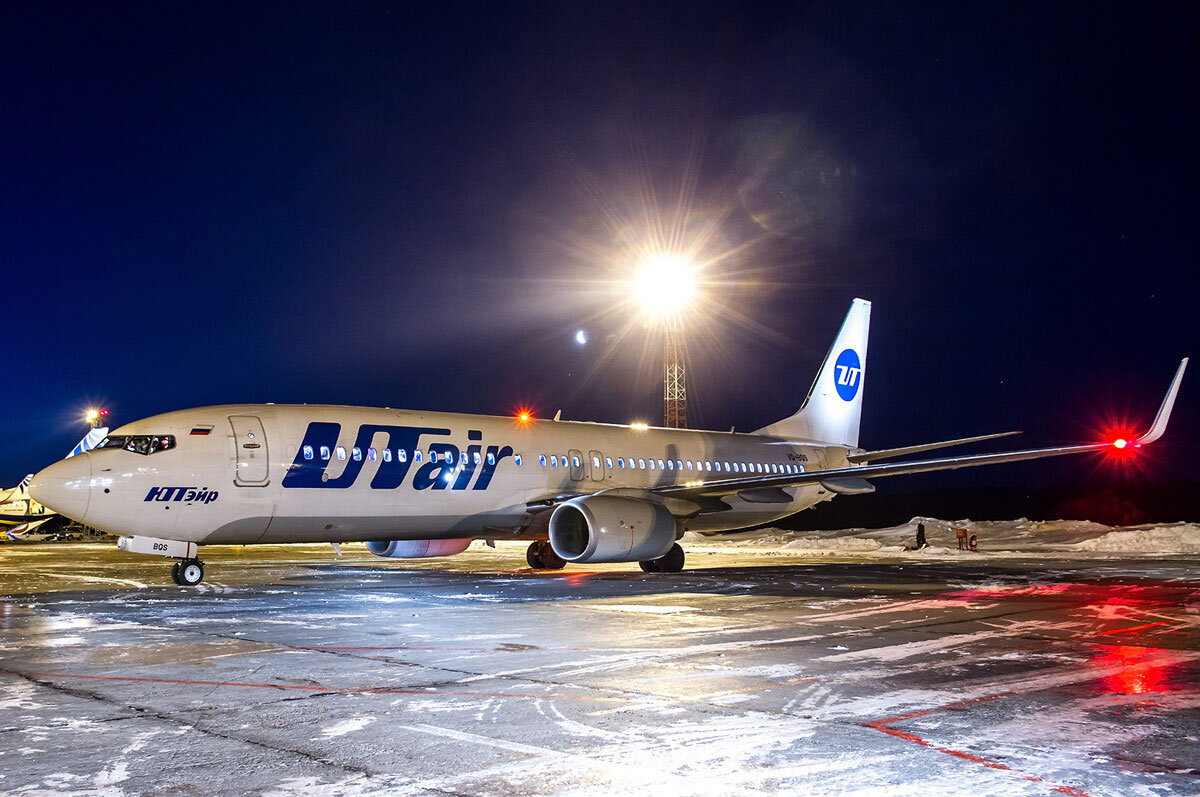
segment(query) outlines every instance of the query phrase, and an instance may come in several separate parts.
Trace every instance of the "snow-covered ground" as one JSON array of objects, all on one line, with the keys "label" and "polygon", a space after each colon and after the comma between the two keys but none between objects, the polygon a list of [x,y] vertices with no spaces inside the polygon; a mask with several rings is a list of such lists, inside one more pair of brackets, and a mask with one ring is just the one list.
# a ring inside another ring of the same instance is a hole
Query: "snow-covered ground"
[{"label": "snow-covered ground", "polygon": [[[1200,555],[1200,523],[1179,523],[1122,527],[1112,527],[1087,521],[1032,521],[1025,519],[998,521],[945,520],[917,517],[902,525],[879,529],[851,529],[824,531],[791,531],[769,529],[737,534],[702,535],[688,532],[682,541],[687,549],[743,547],[781,552],[839,556],[986,557],[1002,554],[1044,553],[1135,556]],[[955,531],[961,528],[978,537],[978,552],[958,551]],[[905,550],[915,545],[916,531],[919,521],[925,524],[928,547],[921,551]]]}]

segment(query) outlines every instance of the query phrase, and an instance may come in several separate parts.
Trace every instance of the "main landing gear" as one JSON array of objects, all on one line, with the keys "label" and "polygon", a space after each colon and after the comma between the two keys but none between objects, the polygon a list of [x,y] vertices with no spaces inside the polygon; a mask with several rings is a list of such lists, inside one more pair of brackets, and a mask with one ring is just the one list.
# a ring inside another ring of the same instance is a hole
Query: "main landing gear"
[{"label": "main landing gear", "polygon": [[641,569],[646,572],[681,572],[684,566],[685,558],[683,549],[676,543],[661,558],[639,562]]},{"label": "main landing gear", "polygon": [[538,541],[531,542],[526,554],[527,562],[532,569],[539,570],[557,570],[565,567],[566,562],[556,554],[548,541]]},{"label": "main landing gear", "polygon": [[202,581],[204,573],[203,563],[198,559],[182,559],[172,566],[172,578],[177,585],[184,586],[196,586]]}]

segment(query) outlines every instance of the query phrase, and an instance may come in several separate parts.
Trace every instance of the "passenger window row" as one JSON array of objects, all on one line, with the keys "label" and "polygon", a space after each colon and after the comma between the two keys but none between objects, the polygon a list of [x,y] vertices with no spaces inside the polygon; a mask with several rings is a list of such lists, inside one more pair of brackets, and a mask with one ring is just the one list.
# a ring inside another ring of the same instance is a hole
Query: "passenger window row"
[{"label": "passenger window row", "polygon": [[[332,449],[328,446],[321,446],[316,449],[311,445],[304,445],[302,449],[302,458],[310,461],[318,458],[323,461],[334,459],[345,461],[348,455],[346,447],[338,445]],[[396,461],[404,464],[409,461],[410,452],[404,449],[376,449],[372,447],[365,450],[366,459],[372,463],[380,459],[384,462]],[[486,461],[488,465],[496,465],[497,460],[494,452],[489,452],[485,455],[477,452],[460,452],[457,464],[465,467],[471,464],[479,465]],[[430,450],[427,454],[428,461],[432,463],[441,462],[455,464],[454,454],[450,452],[441,453]],[[362,461],[365,452],[360,448],[355,446],[349,450],[349,457],[353,461]],[[411,452],[412,463],[421,463],[427,456],[420,448]],[[517,466],[522,466],[522,456],[516,453],[512,459]]]},{"label": "passenger window row", "polygon": [[[778,463],[658,459],[642,457],[617,457],[615,461],[618,469],[709,472],[766,474],[799,474],[803,470],[800,466],[788,463]],[[568,463],[567,455],[543,454],[539,456],[539,464],[544,467],[566,467]],[[581,462],[577,456],[571,456],[571,466],[578,468]],[[592,466],[598,469],[600,465],[600,457],[592,456]],[[605,457],[606,468],[613,468],[614,461],[612,457]]]}]

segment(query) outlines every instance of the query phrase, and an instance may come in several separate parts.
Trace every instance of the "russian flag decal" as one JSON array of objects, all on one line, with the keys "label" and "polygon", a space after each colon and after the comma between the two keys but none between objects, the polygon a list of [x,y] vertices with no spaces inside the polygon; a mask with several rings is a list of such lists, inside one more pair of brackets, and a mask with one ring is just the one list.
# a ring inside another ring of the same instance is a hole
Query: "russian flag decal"
[{"label": "russian flag decal", "polygon": [[211,431],[213,427],[211,426],[204,426],[202,427],[193,427],[190,433],[192,435],[208,435]]}]

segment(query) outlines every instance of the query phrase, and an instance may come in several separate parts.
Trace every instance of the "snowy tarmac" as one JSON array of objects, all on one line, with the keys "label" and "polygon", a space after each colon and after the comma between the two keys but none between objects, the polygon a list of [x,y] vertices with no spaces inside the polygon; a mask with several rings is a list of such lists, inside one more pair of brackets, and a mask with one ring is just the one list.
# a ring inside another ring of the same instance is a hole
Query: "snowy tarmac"
[{"label": "snowy tarmac", "polygon": [[206,581],[198,590],[171,585],[168,560],[120,553],[108,545],[0,545],[0,794],[592,794],[601,792],[675,794],[801,793],[1162,795],[1200,793],[1200,556],[1184,552],[1132,555],[1072,548],[1112,532],[1053,529],[1063,540],[1004,553],[903,552],[882,531],[856,545],[760,534],[746,545],[687,539],[688,569],[680,574],[645,574],[629,564],[533,573],[525,566],[522,543],[476,544],[462,557],[418,561],[384,560],[349,545],[338,560],[328,545],[205,549]]}]

